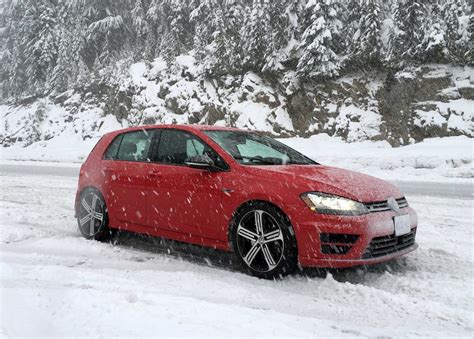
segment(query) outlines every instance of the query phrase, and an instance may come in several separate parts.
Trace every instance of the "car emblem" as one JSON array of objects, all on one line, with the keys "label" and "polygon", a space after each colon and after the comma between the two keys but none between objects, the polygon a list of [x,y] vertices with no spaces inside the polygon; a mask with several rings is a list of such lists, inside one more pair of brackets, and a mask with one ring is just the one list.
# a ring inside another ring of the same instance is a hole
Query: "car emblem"
[{"label": "car emblem", "polygon": [[398,212],[400,209],[398,203],[395,199],[396,198],[391,197],[387,200],[387,204],[389,208],[396,212]]}]

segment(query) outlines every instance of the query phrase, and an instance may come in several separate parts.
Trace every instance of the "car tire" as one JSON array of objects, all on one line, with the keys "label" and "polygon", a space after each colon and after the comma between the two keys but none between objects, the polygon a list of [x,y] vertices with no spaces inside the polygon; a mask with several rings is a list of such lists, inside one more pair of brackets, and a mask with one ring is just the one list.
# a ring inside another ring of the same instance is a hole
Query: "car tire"
[{"label": "car tire", "polygon": [[292,273],[297,267],[297,244],[293,229],[287,217],[278,209],[272,205],[262,202],[255,202],[247,205],[238,211],[233,219],[230,230],[231,245],[240,263],[245,271],[260,278],[271,279],[279,278]]},{"label": "car tire", "polygon": [[92,239],[102,241],[109,240],[113,234],[112,230],[108,226],[108,211],[103,196],[97,189],[91,188],[87,188],[81,193],[77,211],[77,220],[79,229],[82,235],[87,239]]}]

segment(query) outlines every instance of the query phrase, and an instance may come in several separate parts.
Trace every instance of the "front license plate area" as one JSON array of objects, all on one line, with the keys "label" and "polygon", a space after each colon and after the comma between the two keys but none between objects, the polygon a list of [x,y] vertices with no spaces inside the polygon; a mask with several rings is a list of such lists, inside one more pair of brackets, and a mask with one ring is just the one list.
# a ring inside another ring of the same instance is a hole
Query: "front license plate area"
[{"label": "front license plate area", "polygon": [[399,216],[395,216],[394,219],[395,236],[400,236],[406,234],[408,234],[411,230],[410,219],[410,215],[403,215]]}]

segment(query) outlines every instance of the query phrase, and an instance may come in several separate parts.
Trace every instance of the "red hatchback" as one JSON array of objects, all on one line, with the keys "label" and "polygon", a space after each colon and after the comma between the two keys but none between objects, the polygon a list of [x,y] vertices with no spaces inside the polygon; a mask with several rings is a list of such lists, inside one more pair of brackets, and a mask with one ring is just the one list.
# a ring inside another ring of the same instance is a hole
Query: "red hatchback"
[{"label": "red hatchback", "polygon": [[276,140],[258,133],[229,128],[202,126],[163,125],[129,128],[104,135],[81,167],[75,209],[80,231],[87,238],[104,239],[110,236],[112,229],[122,229],[235,252],[244,268],[258,277],[271,278],[291,273],[297,266],[342,267],[371,264],[392,259],[416,249],[415,237],[417,224],[417,215],[397,188],[386,182],[363,174],[319,164]]}]

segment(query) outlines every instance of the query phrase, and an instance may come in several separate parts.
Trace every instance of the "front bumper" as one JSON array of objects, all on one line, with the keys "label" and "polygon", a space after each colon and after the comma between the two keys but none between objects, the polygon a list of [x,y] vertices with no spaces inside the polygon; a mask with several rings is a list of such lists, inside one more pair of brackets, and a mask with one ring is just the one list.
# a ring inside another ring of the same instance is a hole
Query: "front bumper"
[{"label": "front bumper", "polygon": [[[307,209],[302,210],[299,206],[293,210],[292,223],[295,229],[298,246],[298,255],[301,266],[306,267],[324,267],[339,268],[363,265],[370,265],[390,260],[415,250],[418,246],[414,241],[418,221],[416,213],[411,207],[402,208],[398,213],[391,211],[379,212],[358,216],[345,216],[317,214]],[[393,217],[404,214],[410,215],[410,222],[412,235],[407,235],[406,244],[404,237],[394,237],[394,226]],[[337,241],[335,243],[347,250],[337,253],[328,249],[327,242],[321,234],[340,235],[346,235],[356,239],[348,246]],[[384,252],[377,252],[378,256],[372,256],[370,250],[374,245],[374,241],[386,241],[391,241],[394,245],[391,250]]]}]

